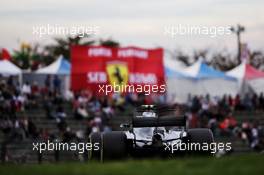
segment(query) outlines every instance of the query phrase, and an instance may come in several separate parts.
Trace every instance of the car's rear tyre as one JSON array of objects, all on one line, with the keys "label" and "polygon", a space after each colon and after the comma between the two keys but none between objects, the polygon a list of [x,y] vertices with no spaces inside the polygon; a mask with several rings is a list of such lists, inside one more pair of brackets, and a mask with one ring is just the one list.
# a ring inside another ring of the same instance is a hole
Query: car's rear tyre
[{"label": "car's rear tyre", "polygon": [[[88,153],[88,160],[98,160],[99,162],[101,155],[100,157],[101,151],[101,133],[95,132],[97,133],[92,133],[89,138],[89,140],[92,145],[92,150],[89,150]],[[97,149],[95,148],[95,143],[97,147],[98,146],[97,148],[99,147],[99,149]]]},{"label": "car's rear tyre", "polygon": [[101,146],[101,161],[117,159],[122,159],[126,157],[127,155],[126,135],[122,132],[118,131],[112,131],[114,132],[103,133],[102,135]]},{"label": "car's rear tyre", "polygon": [[[189,129],[187,132],[188,139],[187,143],[200,144],[200,146],[201,146],[199,150],[188,150],[189,153],[196,154],[207,154],[207,156],[211,152],[209,148],[210,148],[210,144],[214,142],[214,139],[213,134],[211,130],[206,128],[198,128],[196,129]],[[206,149],[202,149],[203,145],[204,145],[207,144],[208,146],[208,150]]]}]

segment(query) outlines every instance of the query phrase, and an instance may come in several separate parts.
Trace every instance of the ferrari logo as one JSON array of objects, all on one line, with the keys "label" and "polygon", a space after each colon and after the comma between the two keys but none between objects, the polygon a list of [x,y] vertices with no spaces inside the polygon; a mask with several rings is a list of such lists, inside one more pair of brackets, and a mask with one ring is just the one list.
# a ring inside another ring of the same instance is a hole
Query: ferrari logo
[{"label": "ferrari logo", "polygon": [[109,81],[112,86],[117,85],[121,86],[122,85],[126,85],[128,82],[128,68],[126,63],[122,62],[108,62],[107,65],[106,69],[109,79]]}]

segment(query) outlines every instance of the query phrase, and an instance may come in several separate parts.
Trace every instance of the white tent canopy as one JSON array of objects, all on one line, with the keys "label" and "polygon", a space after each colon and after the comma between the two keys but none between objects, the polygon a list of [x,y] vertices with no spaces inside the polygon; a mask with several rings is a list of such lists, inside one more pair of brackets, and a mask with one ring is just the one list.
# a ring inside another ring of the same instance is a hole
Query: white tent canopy
[{"label": "white tent canopy", "polygon": [[7,60],[0,60],[0,74],[5,75],[20,75],[22,74],[22,70],[14,64],[11,62]]},{"label": "white tent canopy", "polygon": [[256,69],[250,65],[245,62],[242,62],[242,63],[233,69],[227,72],[226,74],[233,77],[237,79],[239,88],[240,90],[240,94],[243,95],[247,93],[252,91],[258,94],[263,93],[264,93],[264,72],[262,72]]},{"label": "white tent canopy", "polygon": [[65,75],[69,75],[70,73],[70,68],[71,66],[69,62],[61,56],[58,59],[46,67],[41,68],[36,71],[37,74],[50,74]]},{"label": "white tent canopy", "polygon": [[[70,78],[71,66],[70,62],[66,60],[66,59],[62,57],[64,56],[60,56],[58,59],[49,65],[45,67],[38,69],[35,73],[36,76],[53,75],[59,76],[62,81],[62,90],[64,94],[68,92],[70,88]],[[38,79],[40,79],[39,77]]]},{"label": "white tent canopy", "polygon": [[168,98],[174,98],[168,101],[183,103],[187,102],[188,95],[206,95],[208,94],[212,96],[217,96],[230,95],[234,96],[237,94],[238,90],[236,79],[226,75],[222,72],[216,70],[203,63],[201,59],[192,65],[184,69],[177,71],[171,69],[167,67],[164,69],[166,70]]}]

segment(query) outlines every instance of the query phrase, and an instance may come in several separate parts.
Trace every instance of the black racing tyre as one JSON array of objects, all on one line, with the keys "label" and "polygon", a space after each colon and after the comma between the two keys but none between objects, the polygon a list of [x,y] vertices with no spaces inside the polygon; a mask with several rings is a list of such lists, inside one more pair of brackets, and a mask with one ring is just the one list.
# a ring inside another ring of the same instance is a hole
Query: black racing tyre
[{"label": "black racing tyre", "polygon": [[[101,133],[97,132],[96,133],[92,133],[89,137],[89,140],[92,145],[92,150],[89,150],[88,153],[88,159],[91,160],[100,160],[101,148]],[[96,145],[98,147],[95,147],[95,143]],[[98,148],[99,146],[99,150]]]},{"label": "black racing tyre", "polygon": [[126,141],[127,141],[125,133],[124,133],[120,131],[113,131],[111,132],[104,133],[102,134],[101,151],[101,161],[117,159],[122,159],[126,157],[127,155],[127,146]]},{"label": "black racing tyre", "polygon": [[[210,146],[210,144],[214,142],[214,139],[213,134],[211,130],[206,128],[198,128],[194,129],[189,129],[187,132],[188,143],[200,144],[201,146],[205,144],[208,144],[206,145]],[[206,154],[210,154],[210,150],[205,150],[199,149],[201,150],[188,150],[188,152],[195,153],[201,154],[199,153]]]}]

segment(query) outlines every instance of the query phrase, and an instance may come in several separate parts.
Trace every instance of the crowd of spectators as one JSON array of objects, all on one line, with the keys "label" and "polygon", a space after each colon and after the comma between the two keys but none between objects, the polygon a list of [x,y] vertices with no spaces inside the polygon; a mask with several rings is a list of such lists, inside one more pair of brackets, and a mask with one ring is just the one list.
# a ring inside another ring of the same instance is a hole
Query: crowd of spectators
[{"label": "crowd of spectators", "polygon": [[199,96],[189,97],[187,103],[183,105],[179,105],[184,112],[188,118],[188,127],[190,128],[205,127],[210,128],[216,137],[221,136],[234,136],[239,138],[246,142],[251,148],[256,149],[262,149],[259,147],[263,147],[263,129],[259,120],[255,118],[248,116],[244,118],[239,117],[235,115],[239,112],[243,112],[247,115],[251,115],[258,111],[261,113],[264,111],[264,97],[262,93],[258,96],[255,94],[251,95],[247,94],[242,98],[238,95],[233,98],[230,96],[223,96],[222,98],[216,97],[210,97],[209,95],[203,96]]},{"label": "crowd of spectators", "polygon": [[[26,139],[57,140],[64,142],[74,140],[81,141],[87,138],[91,132],[108,131],[112,129],[108,122],[118,113],[126,113],[128,109],[133,109],[133,107],[142,104],[165,103],[166,96],[145,96],[142,94],[129,94],[125,95],[119,94],[114,94],[110,97],[106,96],[99,97],[86,90],[81,91],[74,94],[70,93],[66,99],[61,90],[61,79],[57,76],[47,76],[45,80],[44,87],[40,87],[37,82],[26,82],[21,86],[11,77],[0,82],[0,128],[2,132],[3,139],[1,139],[2,144],[7,144],[14,141],[22,141]],[[205,127],[211,128],[216,136],[237,136],[247,143],[253,148],[258,148],[261,142],[261,128],[258,121],[250,120],[246,120],[242,122],[238,122],[236,116],[233,115],[235,111],[247,111],[251,112],[264,110],[264,98],[263,94],[257,95],[252,95],[246,94],[243,98],[238,95],[234,98],[230,96],[217,97],[203,96],[199,96],[189,97],[186,104],[173,104],[180,114],[185,114],[188,118],[188,128]],[[56,130],[52,130],[35,124],[37,116],[28,115],[27,111],[37,110],[38,109],[45,111],[44,120],[54,121],[56,124]],[[70,126],[70,120],[80,121],[86,129],[73,130]]]},{"label": "crowd of spectators", "polygon": [[[7,79],[2,79],[0,83],[0,119],[1,139],[3,145],[17,141],[19,142],[28,139],[48,141],[46,140],[65,142],[86,140],[91,132],[106,131],[110,131],[109,120],[114,116],[116,112],[124,113],[127,104],[134,105],[141,103],[143,104],[141,95],[136,96],[132,94],[126,96],[118,94],[113,95],[111,98],[94,96],[90,91],[84,90],[73,94],[69,92],[66,98],[62,92],[61,93],[60,80],[58,76],[47,76],[43,87],[39,86],[37,82],[25,82],[21,87],[18,83],[12,76]],[[83,127],[71,129],[71,123],[74,120],[79,121]],[[40,121],[44,122],[48,120],[53,127],[42,125]],[[30,114],[33,110],[36,113]],[[0,157],[7,159],[2,156]]]}]

